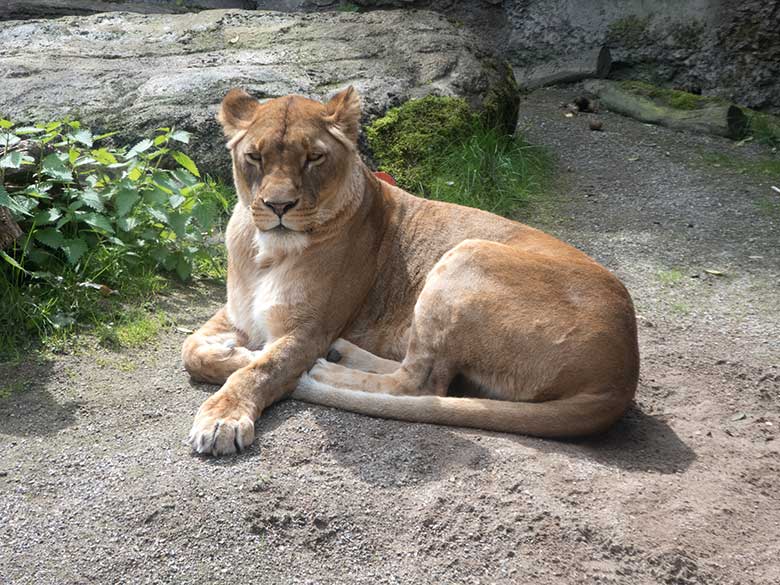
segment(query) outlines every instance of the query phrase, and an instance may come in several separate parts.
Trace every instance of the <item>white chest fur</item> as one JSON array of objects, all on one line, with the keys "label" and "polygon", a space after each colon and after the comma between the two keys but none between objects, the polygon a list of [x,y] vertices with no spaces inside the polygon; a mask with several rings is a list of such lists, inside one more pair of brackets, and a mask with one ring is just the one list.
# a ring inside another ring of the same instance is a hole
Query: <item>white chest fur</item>
[{"label": "white chest fur", "polygon": [[228,294],[228,315],[234,326],[249,335],[249,349],[258,349],[278,338],[283,327],[278,321],[280,316],[296,304],[303,300],[303,290],[294,273],[294,269],[298,257],[297,253],[278,254],[279,250],[273,250],[273,256],[269,255],[268,243],[262,238],[257,238],[259,252],[254,259],[244,265],[239,273],[231,276],[232,281]]}]

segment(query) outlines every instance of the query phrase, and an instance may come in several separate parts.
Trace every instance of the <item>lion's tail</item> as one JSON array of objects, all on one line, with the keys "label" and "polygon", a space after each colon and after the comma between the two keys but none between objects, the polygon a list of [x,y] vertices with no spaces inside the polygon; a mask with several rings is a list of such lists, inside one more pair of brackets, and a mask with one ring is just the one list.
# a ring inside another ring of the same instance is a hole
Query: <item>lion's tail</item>
[{"label": "lion's tail", "polygon": [[628,405],[624,400],[618,400],[609,394],[580,394],[568,398],[535,403],[472,398],[425,396],[399,396],[350,390],[331,387],[304,375],[291,397],[298,400],[358,413],[370,416],[414,422],[466,427],[544,437],[577,437],[603,431],[622,415]]}]

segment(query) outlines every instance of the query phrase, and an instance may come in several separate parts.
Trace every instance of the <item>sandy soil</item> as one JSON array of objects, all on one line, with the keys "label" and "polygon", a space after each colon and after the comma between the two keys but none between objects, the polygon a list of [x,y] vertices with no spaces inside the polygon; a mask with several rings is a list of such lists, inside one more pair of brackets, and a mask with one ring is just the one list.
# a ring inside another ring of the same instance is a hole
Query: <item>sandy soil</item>
[{"label": "sandy soil", "polygon": [[[780,220],[765,209],[772,178],[741,174],[729,166],[707,163],[707,152],[755,158],[759,150],[716,139],[688,136],[603,113],[605,132],[590,132],[587,115],[568,120],[557,107],[577,89],[536,91],[524,104],[521,122],[533,141],[547,145],[561,158],[560,198],[525,218],[590,252],[624,280],[637,301],[643,367],[636,407],[606,435],[585,441],[564,442],[380,420],[289,401],[272,408],[257,424],[257,443],[241,456],[216,460],[192,455],[183,442],[198,404],[215,388],[188,382],[177,355],[184,335],[172,328],[149,347],[124,354],[95,349],[0,369],[3,385],[22,389],[0,401],[0,584],[128,583],[469,583],[772,584],[780,582],[779,402],[780,386]],[[223,291],[202,286],[162,301],[181,327],[196,327],[219,305]]]}]

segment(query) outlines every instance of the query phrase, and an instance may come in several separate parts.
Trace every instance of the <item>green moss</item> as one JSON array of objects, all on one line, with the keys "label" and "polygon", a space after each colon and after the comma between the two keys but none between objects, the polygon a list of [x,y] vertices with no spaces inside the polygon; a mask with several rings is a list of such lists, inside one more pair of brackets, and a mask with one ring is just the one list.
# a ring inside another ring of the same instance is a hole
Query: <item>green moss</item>
[{"label": "green moss", "polygon": [[342,2],[337,6],[337,11],[341,12],[352,13],[356,13],[361,11],[361,7],[356,4],[349,2]]},{"label": "green moss", "polygon": [[620,82],[623,89],[632,93],[653,99],[663,105],[677,109],[690,110],[706,107],[707,105],[722,104],[724,101],[717,98],[706,97],[678,90],[663,88],[641,81],[630,80]]},{"label": "green moss", "polygon": [[514,133],[518,118],[520,94],[512,68],[504,61],[495,61],[489,64],[494,68],[498,81],[492,85],[482,101],[482,110],[481,114],[485,124],[490,127],[495,127],[509,134]]},{"label": "green moss", "polygon": [[419,100],[412,100],[398,108],[394,108],[367,128],[366,134],[375,159],[379,164],[379,168],[395,177],[400,186],[414,193],[436,199],[479,208],[507,215],[533,198],[542,194],[551,169],[550,158],[540,149],[529,145],[518,137],[513,137],[494,124],[496,120],[488,115],[479,116],[471,112],[463,99],[430,96]]},{"label": "green moss", "polygon": [[607,38],[608,42],[616,43],[629,48],[634,48],[640,46],[645,39],[648,29],[650,23],[651,17],[641,17],[634,15],[630,15],[612,22],[608,27]]},{"label": "green moss", "polygon": [[417,100],[411,100],[400,107],[389,110],[385,116],[374,121],[366,130],[366,135],[375,160],[380,161],[380,169],[390,173],[403,187],[415,192],[424,192],[430,189],[436,158],[452,144],[471,132],[476,120],[465,100],[451,97],[428,96]]},{"label": "green moss", "polygon": [[690,49],[694,49],[701,46],[701,37],[703,36],[705,29],[704,23],[700,21],[691,21],[687,23],[680,23],[670,27],[672,37],[678,47]]}]

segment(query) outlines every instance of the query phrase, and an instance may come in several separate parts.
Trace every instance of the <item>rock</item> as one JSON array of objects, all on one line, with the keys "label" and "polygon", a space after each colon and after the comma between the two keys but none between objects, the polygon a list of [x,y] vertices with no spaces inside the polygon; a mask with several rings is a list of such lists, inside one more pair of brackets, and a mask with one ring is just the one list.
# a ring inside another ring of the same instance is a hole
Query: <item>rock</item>
[{"label": "rock", "polygon": [[0,108],[0,114],[22,123],[71,116],[100,129],[121,130],[123,139],[128,141],[164,125],[186,129],[195,135],[190,153],[207,174],[229,175],[229,160],[215,115],[220,100],[231,87],[240,86],[261,99],[294,93],[321,99],[352,83],[363,98],[364,122],[407,100],[432,94],[464,97],[473,107],[502,108],[500,115],[511,118],[518,104],[510,68],[479,50],[471,34],[436,13],[421,11],[379,11],[363,14],[330,12],[314,14],[216,10],[176,15],[110,13],[90,16],[0,23]]},{"label": "rock", "polygon": [[256,7],[256,2],[252,0],[5,0],[0,7],[0,20],[8,20],[63,16],[68,15],[83,15],[114,11],[123,11],[143,13],[178,13],[208,9],[227,8],[241,8],[248,9]]}]

